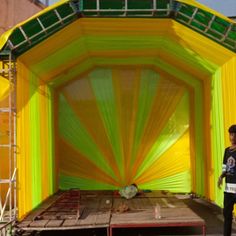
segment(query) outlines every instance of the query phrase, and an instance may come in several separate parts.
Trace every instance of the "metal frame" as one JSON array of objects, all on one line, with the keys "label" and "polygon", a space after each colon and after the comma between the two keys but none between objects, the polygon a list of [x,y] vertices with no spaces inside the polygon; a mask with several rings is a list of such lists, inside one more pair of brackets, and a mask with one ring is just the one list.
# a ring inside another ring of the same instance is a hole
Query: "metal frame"
[{"label": "metal frame", "polygon": [[16,221],[9,221],[8,223],[2,224],[0,222],[0,236],[8,236],[13,234],[11,233],[15,230],[13,230],[15,222]]},{"label": "metal frame", "polygon": [[[204,24],[196,19],[195,18],[196,13],[197,15],[198,9],[199,8],[195,8],[194,13],[190,16],[187,15],[182,12],[181,11],[181,10],[186,4],[181,3],[176,13],[176,18],[174,19],[185,25],[201,33],[228,48],[234,51],[236,51],[236,40],[234,40],[228,37],[229,34],[232,29],[233,23],[230,23],[228,27],[226,29],[224,33],[222,33],[211,28],[212,24],[214,23],[217,18],[215,15],[212,15],[210,20],[208,24]],[[204,30],[202,30],[196,27],[192,24],[193,22],[204,27]],[[209,33],[208,31],[210,31],[214,33],[215,35],[219,36],[219,38]],[[182,19],[178,18],[178,16],[183,16],[186,20],[186,21]],[[226,42],[226,40],[232,43],[234,45],[233,46],[229,43]]]},{"label": "metal frame", "polygon": [[[88,17],[144,17],[171,18],[198,32],[222,45],[223,46],[231,50],[236,51],[236,40],[228,36],[232,33],[236,35],[236,23],[228,23],[228,26],[226,26],[216,20],[223,19],[213,14],[209,14],[210,19],[208,23],[205,24],[197,19],[196,17],[200,15],[205,11],[196,7],[193,7],[193,12],[189,15],[185,14],[183,10],[184,8],[189,6],[188,4],[182,3],[177,0],[166,0],[167,5],[166,9],[161,9],[158,5],[158,1],[154,0],[149,0],[152,4],[152,8],[146,9],[139,9],[129,8],[129,0],[120,0],[123,6],[119,9],[114,8],[108,9],[101,8],[101,4],[103,0],[96,0],[96,5],[94,5],[92,9],[88,9],[83,6],[83,0],[80,0],[83,17]],[[217,24],[224,29],[226,29],[221,32],[214,29],[213,24]],[[195,24],[200,25],[203,29],[196,27]],[[161,12],[163,14],[157,14]]]},{"label": "metal frame", "polygon": [[228,18],[232,19],[232,20],[236,21],[236,16],[228,16]]},{"label": "metal frame", "polygon": [[[123,5],[122,9],[104,9],[99,6],[101,6],[100,2],[102,1],[100,0],[96,0],[96,9],[83,9],[83,14],[84,12],[86,16],[86,13],[96,13],[92,15],[89,15],[89,17],[96,17],[101,16],[100,12],[101,13],[115,13],[114,16],[119,17],[125,17],[129,16],[128,13],[142,12],[146,12],[148,14],[138,14],[140,13],[135,14],[135,17],[143,17],[152,16],[152,17],[156,16],[156,13],[161,12],[166,12],[166,14],[163,14],[162,17],[167,17],[169,16],[172,9],[173,0],[167,0],[165,1],[169,2],[166,9],[159,9],[157,4],[156,0],[149,0],[152,1],[152,5],[153,7],[149,9],[132,9],[128,8],[128,4],[129,0],[123,0]],[[109,14],[108,16],[110,17],[113,15]],[[121,12],[120,13],[118,16],[117,12]],[[102,15],[104,17],[107,15],[105,14]],[[131,15],[131,17],[134,17],[134,15]]]},{"label": "metal frame", "polygon": [[[119,17],[123,18],[127,17],[134,18],[140,17],[147,18],[170,18],[198,32],[225,47],[235,52],[236,52],[236,23],[230,22],[196,7],[194,7],[185,3],[182,3],[177,0],[164,0],[165,7],[158,5],[159,4],[158,0],[149,0],[149,7],[140,7],[136,9],[134,7],[134,1],[130,2],[130,0],[119,0],[120,8],[109,6],[102,8],[102,0],[93,0],[92,6],[85,6],[84,1],[86,0],[69,0],[65,5],[71,9],[66,15],[60,12],[62,5],[57,8],[50,10],[26,23],[19,26],[12,33],[2,51],[8,50],[12,50],[14,55],[18,56],[25,52],[32,47],[80,17]],[[50,23],[50,19],[45,21],[46,14],[52,13],[53,20],[58,19]],[[37,27],[38,31],[28,32],[27,26],[33,28]],[[191,9],[191,14],[186,14],[185,10],[190,7]],[[21,38],[19,41],[13,42],[17,38]],[[198,20],[199,15],[203,20]],[[217,30],[216,25],[222,30]],[[204,17],[205,17],[206,23],[204,23]]]},{"label": "metal frame", "polygon": [[0,108],[0,115],[8,113],[8,130],[6,134],[4,134],[8,136],[8,143],[0,143],[0,148],[4,149],[8,149],[8,163],[9,175],[7,179],[0,179],[0,186],[4,186],[8,185],[7,193],[3,200],[0,193],[0,223],[6,222],[10,222],[14,221],[17,217],[17,208],[16,204],[17,200],[16,187],[16,174],[17,170],[16,163],[16,75],[16,64],[11,51],[9,51],[7,57],[1,61],[3,69],[2,69],[0,74],[9,80],[10,86],[10,92],[8,98],[8,107],[4,107]]},{"label": "metal frame", "polygon": [[[14,31],[12,34],[9,38],[5,47],[9,50],[11,50],[13,54],[17,56],[24,52],[56,32],[70,23],[74,20],[77,19],[78,11],[78,7],[74,1],[74,0],[70,0],[66,5],[70,7],[71,11],[71,14],[64,15],[64,16],[60,14],[57,8],[51,10],[45,13],[45,14],[52,13],[55,18],[57,18],[57,21],[53,23],[49,23],[48,25],[40,19],[43,16],[41,15],[33,19],[32,22],[33,22],[31,27],[34,28],[35,26],[40,27],[40,30],[35,33],[31,34],[27,33],[25,29],[24,30],[25,25],[24,24],[16,28],[19,30],[19,31],[23,40],[16,44],[12,41],[12,36],[14,40]],[[75,0],[77,1],[79,2],[79,0]]]},{"label": "metal frame", "polygon": [[[0,107],[0,116],[8,114],[8,128],[7,133],[3,134],[8,136],[8,143],[1,143],[0,139],[0,149],[8,149],[8,162],[9,176],[4,179],[0,179],[0,190],[3,185],[6,189],[6,194],[3,198],[0,191],[0,235],[5,235],[14,224],[17,219],[17,177],[16,138],[16,63],[15,58],[19,55],[19,51],[21,54],[23,48],[23,52],[28,49],[42,40],[48,37],[71,22],[70,19],[71,18],[75,19],[78,13],[78,10],[72,1],[68,3],[71,8],[73,13],[61,16],[57,9],[53,9],[52,11],[57,18],[58,19],[55,23],[45,26],[43,22],[40,20],[40,16],[35,19],[38,24],[41,28],[40,31],[32,35],[28,35],[24,29],[24,25],[18,27],[19,30],[23,37],[23,41],[19,42],[18,44],[14,44],[11,40],[11,37],[9,38],[5,47],[0,53],[0,64],[1,62],[0,76],[1,76],[9,80],[10,86],[10,90],[8,98],[8,107]],[[1,158],[0,161],[1,164]]]},{"label": "metal frame", "polygon": [[41,22],[39,18],[36,18],[42,28],[39,32],[35,34],[30,37],[29,38],[25,32],[22,27],[19,27],[20,30],[25,39],[25,40],[20,43],[16,45],[12,45],[14,44],[10,41],[12,40],[8,40],[8,43],[11,50],[14,50],[18,48],[22,45],[26,43],[30,46],[32,45],[32,40],[36,38],[42,33],[45,33],[45,37],[48,33],[46,32],[48,31],[52,28],[57,25],[64,25],[64,22],[62,21],[66,20],[72,16],[76,15],[75,14],[75,13],[65,16],[67,17],[61,18],[60,16],[56,9],[54,11],[56,16],[58,17],[58,21],[57,22],[53,24],[48,27],[44,27],[43,23]]}]

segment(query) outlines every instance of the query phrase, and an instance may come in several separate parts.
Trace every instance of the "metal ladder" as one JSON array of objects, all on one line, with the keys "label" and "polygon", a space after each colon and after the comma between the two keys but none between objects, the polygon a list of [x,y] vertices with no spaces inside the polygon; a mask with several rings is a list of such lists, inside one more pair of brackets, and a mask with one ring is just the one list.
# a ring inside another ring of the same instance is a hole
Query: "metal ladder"
[{"label": "metal ladder", "polygon": [[[3,168],[8,168],[8,176],[5,178],[0,178],[0,223],[9,222],[13,221],[17,218],[16,197],[17,197],[16,192],[16,139],[16,75],[16,64],[11,52],[10,50],[3,55],[0,55],[0,61],[2,69],[0,71],[0,75],[5,78],[9,80],[10,85],[10,89],[8,98],[8,103],[6,107],[0,107],[0,114],[4,119],[8,118],[8,128],[0,137],[0,164],[1,162],[1,156],[3,159],[3,155],[1,155],[1,150],[7,149],[8,155],[8,166]],[[2,188],[6,189],[6,195],[2,197]],[[7,138],[7,143],[2,140],[1,136]],[[0,126],[4,126],[1,123]]]}]

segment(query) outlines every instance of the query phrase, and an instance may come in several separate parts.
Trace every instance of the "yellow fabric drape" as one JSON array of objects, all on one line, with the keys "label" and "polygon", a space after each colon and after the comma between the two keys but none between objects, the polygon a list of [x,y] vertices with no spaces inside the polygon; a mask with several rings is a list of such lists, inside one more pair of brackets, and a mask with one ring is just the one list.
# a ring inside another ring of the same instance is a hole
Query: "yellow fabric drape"
[{"label": "yellow fabric drape", "polygon": [[236,109],[233,108],[235,107],[236,95],[236,56],[230,60],[222,66],[222,81],[221,79],[222,87],[223,98],[224,116],[224,124],[225,138],[225,142],[226,146],[229,146],[230,144],[229,140],[228,129],[232,124],[236,124]]},{"label": "yellow fabric drape", "polygon": [[[193,178],[193,189],[198,193],[214,200],[216,195],[215,182],[217,171],[216,164],[222,165],[213,155],[211,144],[214,135],[219,133],[216,123],[211,133],[211,119],[217,120],[217,110],[221,106],[212,106],[212,100],[217,94],[210,89],[220,89],[220,82],[222,82],[225,140],[228,140],[227,133],[228,126],[233,122],[236,115],[232,109],[235,99],[235,58],[235,54],[207,38],[169,19],[91,19],[85,18],[76,21],[19,57],[20,74],[18,78],[28,81],[29,74],[34,74],[35,80],[48,83],[56,89],[58,85],[69,106],[86,131],[87,140],[92,141],[94,146],[101,150],[100,157],[105,157],[102,164],[108,163],[110,168],[99,168],[101,163],[96,163],[94,156],[81,163],[82,168],[87,165],[92,169],[96,170],[96,174],[92,172],[92,177],[101,180],[100,187],[106,182],[111,186],[118,186],[122,177],[127,176],[127,180],[131,181],[134,176],[130,174],[131,165],[125,162],[123,157],[117,161],[112,162],[114,155],[112,147],[122,145],[121,153],[130,161],[132,157],[129,145],[133,144],[134,135],[130,133],[134,130],[136,115],[130,110],[121,109],[126,106],[134,106],[136,111],[137,96],[136,91],[130,91],[130,100],[126,97],[128,93],[123,83],[125,75],[115,67],[122,66],[130,68],[136,67],[136,72],[130,72],[126,82],[136,89],[140,89],[139,73],[140,68],[151,67],[160,74],[160,85],[169,89],[170,94],[166,99],[165,105],[171,105],[166,107],[155,97],[155,103],[159,109],[151,108],[147,121],[143,122],[145,126],[138,151],[138,157],[134,161],[134,170],[138,170],[148,152],[173,111],[177,102],[183,93],[183,87],[191,92],[190,123],[190,141],[191,166]],[[19,135],[18,139],[19,145],[24,149],[20,155],[24,158],[19,162],[21,187],[25,190],[23,175],[32,161],[29,156],[32,146],[27,150],[28,141],[22,136],[24,125],[29,122],[29,114],[32,109],[43,111],[39,118],[46,116],[49,100],[42,98],[42,94],[37,94],[33,99],[33,107],[26,82],[20,81],[19,93],[26,91],[25,95],[19,99],[19,107],[23,107],[19,114],[18,123]],[[107,82],[103,75],[94,73],[89,82],[80,80],[99,67],[112,68],[113,72],[111,83],[115,84],[114,88]],[[73,185],[76,177],[85,185],[87,180],[91,187],[94,183],[92,179],[81,167],[73,168]],[[105,114],[107,107],[103,99],[107,100],[108,92],[103,90],[103,84],[113,89],[112,99],[109,109],[113,109],[112,102],[116,105],[114,110],[108,111],[116,118],[112,119]],[[47,150],[48,146],[44,143],[40,143],[41,147],[40,154],[43,154],[40,172],[41,176],[48,177],[50,173],[45,173],[43,167],[48,161]],[[69,185],[69,164],[61,156],[61,162],[64,166],[61,170],[62,174],[61,181]],[[57,143],[66,146],[68,153],[83,159],[86,155],[62,140]],[[121,127],[122,133],[117,133],[113,129],[115,121]],[[213,82],[216,71],[220,72],[216,87]],[[31,208],[22,203],[22,212],[26,212]],[[48,126],[47,120],[40,120],[39,126]],[[177,178],[181,183],[181,178],[186,175],[175,172]],[[47,136],[49,131],[39,130],[38,134]],[[154,119],[156,113],[161,116],[163,112],[163,120]],[[47,189],[42,189],[42,198],[47,197]],[[72,86],[73,81],[77,81],[79,90]],[[82,96],[90,96],[91,101],[84,101]],[[172,92],[171,83],[176,83],[177,87]],[[23,192],[20,199],[27,200],[27,196]],[[161,98],[165,99],[165,94],[158,90]],[[151,178],[144,172],[144,180]],[[117,165],[126,165],[123,171]],[[82,176],[76,176],[76,171],[80,172]],[[25,134],[31,134],[27,127]],[[43,92],[47,90],[41,84]],[[90,108],[94,112],[90,117]],[[191,171],[185,171],[187,177]],[[163,174],[162,178],[171,178]],[[56,155],[61,155],[58,149]],[[118,135],[111,137],[114,132]],[[28,189],[32,188],[30,183]],[[48,137],[44,139],[49,141]],[[93,99],[97,99],[96,103]]]},{"label": "yellow fabric drape", "polygon": [[153,104],[155,104],[152,109],[148,118],[141,141],[140,142],[140,147],[137,152],[138,157],[134,163],[133,168],[133,173],[135,173],[147,154],[154,142],[156,138],[160,133],[167,121],[170,117],[177,105],[183,95],[183,89],[177,86],[173,87],[170,81],[166,80],[161,80]]},{"label": "yellow fabric drape", "polygon": [[[65,152],[68,157],[69,158],[60,158],[60,161],[59,161],[61,173],[62,174],[70,176],[78,176],[82,178],[96,180],[98,179],[112,185],[119,186],[119,183],[105,173],[101,170],[84,156],[76,150],[69,144],[64,141],[64,140],[60,139],[60,141],[58,145],[59,147],[59,151],[63,152],[64,154]],[[79,158],[75,158],[75,157],[79,155]],[[89,172],[87,171],[90,170]]]},{"label": "yellow fabric drape", "polygon": [[27,67],[22,62],[18,61],[19,70],[18,68],[17,99],[17,145],[18,149],[17,154],[18,182],[18,199],[19,219],[55,191],[53,188],[53,170],[52,170],[54,161],[52,155],[54,155],[51,146],[54,138],[49,134],[51,131],[52,121],[49,117],[49,104],[51,101],[51,96],[47,87],[47,85],[41,84],[39,79],[35,75],[30,73]]},{"label": "yellow fabric drape", "polygon": [[1,76],[0,77],[0,101],[4,100],[8,95],[10,90],[10,84],[9,80],[8,80],[5,78]]},{"label": "yellow fabric drape", "polygon": [[[71,106],[87,129],[91,135],[96,144],[102,148],[100,149],[104,152],[104,156],[118,178],[120,181],[121,177],[117,166],[114,161],[114,157],[111,146],[109,141],[100,116],[93,90],[92,91],[91,83],[87,80],[83,80],[81,79],[74,83],[73,83],[62,90],[63,94],[67,100],[69,105]],[[78,89],[82,91],[78,94]],[[91,100],[88,103],[88,97]]]},{"label": "yellow fabric drape", "polygon": [[190,167],[190,146],[189,139],[190,141],[189,132],[188,130],[175,144],[158,158],[153,164],[149,170],[136,179],[136,181],[142,184],[148,181],[153,181],[151,180],[166,178],[172,175],[174,175],[183,172],[188,171]]},{"label": "yellow fabric drape", "polygon": [[[56,115],[60,119],[57,126],[59,138],[57,145],[59,160],[60,183],[62,188],[69,188],[69,183],[81,188],[87,182],[91,184],[90,188],[97,189],[97,183],[105,188],[109,186],[119,187],[134,182],[139,183],[138,177],[147,174],[158,158],[163,159],[161,154],[168,152],[182,137],[189,125],[189,97],[186,88],[183,84],[175,82],[154,70],[140,66],[127,67],[121,66],[96,68],[87,74],[83,74],[65,85],[58,90],[58,103],[59,108]],[[178,158],[178,164],[173,166],[174,176],[184,172],[190,172],[190,156],[189,135],[181,143],[185,157],[181,162]],[[160,179],[169,178],[171,174],[168,168],[164,168]],[[111,158],[112,164],[107,163],[107,149],[111,145]],[[174,152],[167,160],[175,159],[177,154]],[[142,184],[154,181],[149,176]],[[185,184],[190,189],[191,181]],[[118,168],[118,177],[114,168]],[[106,167],[112,167],[112,171]],[[183,147],[186,141],[185,150]],[[103,142],[108,142],[105,146]],[[154,164],[158,170],[158,165]],[[182,169],[178,165],[183,165]]]},{"label": "yellow fabric drape", "polygon": [[124,167],[124,174],[126,181],[126,183],[130,183],[132,180],[132,167],[131,163],[132,157],[132,148],[134,144],[134,137],[136,124],[137,120],[138,100],[139,93],[138,92],[140,88],[141,69],[137,68],[133,70],[125,69],[122,70],[116,69],[113,70],[113,82],[116,96],[119,124],[121,128],[121,133],[122,137],[121,137],[123,149],[122,160]]},{"label": "yellow fabric drape", "polygon": [[19,148],[17,153],[18,183],[18,198],[19,218],[24,214],[32,209],[32,203],[31,194],[32,190],[31,177],[31,159],[29,154],[30,150],[29,140],[30,134],[29,126],[30,122],[29,115],[29,86],[28,72],[27,74],[28,69],[22,63],[18,62],[18,76],[17,93],[21,95],[17,99],[17,144]]}]

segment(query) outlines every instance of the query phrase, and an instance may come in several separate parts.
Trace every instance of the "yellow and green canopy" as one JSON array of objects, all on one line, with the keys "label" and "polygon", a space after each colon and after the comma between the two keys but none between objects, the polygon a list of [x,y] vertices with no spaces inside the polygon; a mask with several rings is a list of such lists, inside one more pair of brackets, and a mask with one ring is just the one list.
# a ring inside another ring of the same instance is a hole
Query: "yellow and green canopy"
[{"label": "yellow and green canopy", "polygon": [[[175,1],[172,6],[169,1],[157,1],[160,10],[153,13],[151,1],[139,1],[129,1],[129,6],[123,7],[121,1],[107,1],[103,0],[100,7],[105,10],[98,14],[96,1],[62,1],[14,29],[2,42],[2,54],[10,50],[17,56],[17,143],[19,147],[18,158],[18,195],[20,216],[26,213],[59,188],[64,189],[74,188],[89,189],[116,189],[128,184],[135,183],[142,189],[161,189],[176,192],[195,192],[222,205],[222,192],[215,187],[220,171],[224,147],[228,144],[227,127],[236,121],[234,108],[236,96],[235,70],[236,66],[235,51],[235,23],[219,14],[193,1]],[[45,28],[49,27],[48,31],[33,37],[39,32],[27,31],[28,37],[19,38],[22,33],[44,19],[50,19],[57,13],[68,20],[58,25],[52,21],[45,21]]]}]

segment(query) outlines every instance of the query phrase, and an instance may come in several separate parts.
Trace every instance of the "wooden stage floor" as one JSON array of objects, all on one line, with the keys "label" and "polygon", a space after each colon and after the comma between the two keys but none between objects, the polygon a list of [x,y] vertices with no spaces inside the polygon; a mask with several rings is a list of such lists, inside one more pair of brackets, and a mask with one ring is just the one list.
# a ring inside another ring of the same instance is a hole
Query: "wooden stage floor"
[{"label": "wooden stage floor", "polygon": [[[155,191],[148,193],[142,193],[133,199],[127,200],[119,196],[116,192],[110,191],[89,191],[69,190],[71,191],[61,192],[51,197],[44,202],[36,209],[29,214],[18,224],[18,228],[27,231],[46,231],[53,230],[96,229],[100,228],[106,230],[106,235],[113,236],[120,230],[129,228],[131,230],[135,228],[148,228],[181,227],[199,227],[203,235],[205,235],[205,221],[195,213],[181,200],[174,195],[167,192]],[[157,203],[161,206],[161,219],[155,219],[154,209]],[[127,211],[122,212],[122,206],[128,207]]]}]

